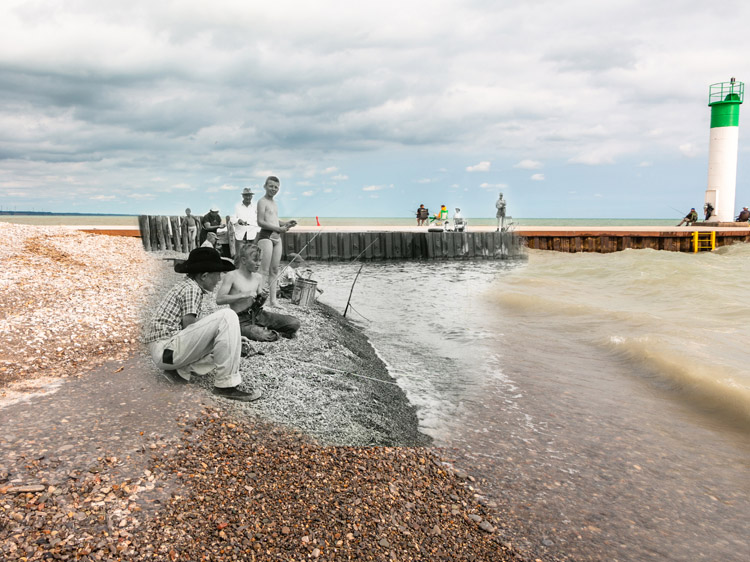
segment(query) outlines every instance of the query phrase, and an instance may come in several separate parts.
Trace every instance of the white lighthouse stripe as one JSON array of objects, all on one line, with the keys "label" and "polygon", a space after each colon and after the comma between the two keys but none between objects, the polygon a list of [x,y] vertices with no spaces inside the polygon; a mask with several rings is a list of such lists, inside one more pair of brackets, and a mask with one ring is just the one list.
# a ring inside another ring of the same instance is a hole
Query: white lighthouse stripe
[{"label": "white lighthouse stripe", "polygon": [[718,220],[724,222],[731,222],[734,218],[734,213],[737,167],[739,127],[735,126],[710,128],[710,137],[708,171],[708,186],[707,191],[716,191],[716,204],[715,213]]}]

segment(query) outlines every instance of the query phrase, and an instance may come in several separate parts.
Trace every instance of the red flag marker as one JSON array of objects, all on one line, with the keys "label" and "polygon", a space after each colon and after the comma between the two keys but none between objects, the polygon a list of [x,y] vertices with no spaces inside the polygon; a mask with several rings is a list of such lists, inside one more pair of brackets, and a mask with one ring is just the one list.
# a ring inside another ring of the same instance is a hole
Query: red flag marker
[{"label": "red flag marker", "polygon": [[321,226],[317,215],[316,218],[316,222],[318,227],[320,227]]}]

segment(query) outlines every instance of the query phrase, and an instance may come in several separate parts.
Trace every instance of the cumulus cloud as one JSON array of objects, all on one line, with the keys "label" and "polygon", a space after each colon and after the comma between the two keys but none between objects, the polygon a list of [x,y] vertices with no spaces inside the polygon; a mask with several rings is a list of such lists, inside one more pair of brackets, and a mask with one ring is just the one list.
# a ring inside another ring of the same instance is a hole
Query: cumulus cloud
[{"label": "cumulus cloud", "polygon": [[503,189],[508,187],[508,184],[500,183],[485,183],[487,182],[480,184],[479,188],[486,189]]},{"label": "cumulus cloud", "polygon": [[679,151],[685,156],[689,158],[693,158],[697,157],[700,153],[700,149],[692,143],[684,143],[679,146]]},{"label": "cumulus cloud", "polygon": [[423,178],[416,180],[416,183],[423,184],[428,184],[432,182],[434,180],[427,178]]},{"label": "cumulus cloud", "polygon": [[482,161],[478,163],[478,164],[466,167],[466,171],[471,172],[485,172],[490,170],[491,162],[489,161]]},{"label": "cumulus cloud", "polygon": [[306,191],[302,192],[302,195],[306,197],[309,197],[315,194],[315,191],[311,190]]},{"label": "cumulus cloud", "polygon": [[363,191],[369,192],[378,191],[384,189],[384,186],[378,185],[370,185],[362,188]]},{"label": "cumulus cloud", "polygon": [[[232,202],[234,190],[274,174],[291,183],[320,176],[342,182],[352,177],[383,185],[440,171],[442,186],[463,181],[464,172],[487,172],[511,166],[533,171],[551,163],[611,166],[615,175],[620,162],[629,168],[648,157],[655,172],[677,151],[690,158],[705,153],[706,76],[727,75],[744,64],[744,33],[750,12],[748,3],[733,3],[731,11],[711,11],[698,2],[689,2],[680,10],[644,0],[591,7],[577,0],[548,1],[540,11],[534,3],[394,1],[343,10],[331,0],[308,4],[282,0],[262,7],[232,0],[180,3],[180,10],[168,10],[159,2],[133,0],[126,5],[88,0],[53,4],[12,0],[0,4],[0,185],[14,186],[13,205],[44,191],[57,209],[80,204],[70,185],[87,186],[108,196],[107,185],[128,185],[132,213],[152,194],[162,210],[172,207],[174,190],[193,206],[204,203],[207,192]],[[355,182],[336,201],[345,210],[361,195]]]},{"label": "cumulus cloud", "polygon": [[531,170],[542,168],[543,164],[541,162],[529,159],[525,159],[517,163],[512,167],[517,168]]},{"label": "cumulus cloud", "polygon": [[538,174],[533,174],[530,179],[533,181],[544,181],[545,179],[545,175],[541,173],[536,173]]}]

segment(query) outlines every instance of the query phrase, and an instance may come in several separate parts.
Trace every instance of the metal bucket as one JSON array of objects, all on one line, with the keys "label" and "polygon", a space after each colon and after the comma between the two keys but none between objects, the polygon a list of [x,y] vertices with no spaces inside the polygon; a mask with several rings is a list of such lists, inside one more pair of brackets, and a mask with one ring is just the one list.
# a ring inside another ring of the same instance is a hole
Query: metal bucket
[{"label": "metal bucket", "polygon": [[315,301],[317,285],[317,281],[306,279],[297,279],[294,288],[291,300],[292,304],[298,304],[299,306],[306,307],[312,305]]}]

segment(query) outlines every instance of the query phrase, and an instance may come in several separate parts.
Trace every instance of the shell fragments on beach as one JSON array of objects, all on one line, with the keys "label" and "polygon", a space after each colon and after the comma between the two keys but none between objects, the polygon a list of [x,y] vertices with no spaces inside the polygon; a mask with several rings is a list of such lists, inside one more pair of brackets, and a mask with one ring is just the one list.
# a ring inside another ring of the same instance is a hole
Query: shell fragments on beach
[{"label": "shell fragments on beach", "polygon": [[12,244],[0,246],[0,258],[4,264],[0,274],[0,330],[3,335],[3,345],[0,351],[0,386],[19,380],[24,384],[35,377],[61,377],[73,375],[108,360],[124,358],[138,346],[142,314],[155,290],[152,281],[158,277],[160,265],[155,258],[146,254],[138,238],[104,236],[81,232],[64,227],[4,224],[4,231]]}]

